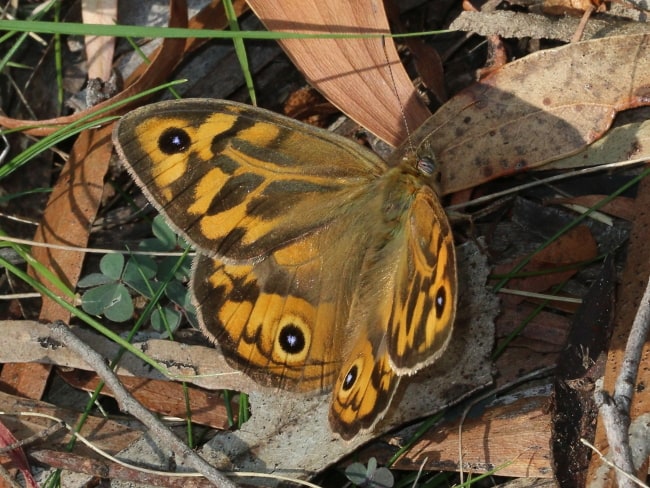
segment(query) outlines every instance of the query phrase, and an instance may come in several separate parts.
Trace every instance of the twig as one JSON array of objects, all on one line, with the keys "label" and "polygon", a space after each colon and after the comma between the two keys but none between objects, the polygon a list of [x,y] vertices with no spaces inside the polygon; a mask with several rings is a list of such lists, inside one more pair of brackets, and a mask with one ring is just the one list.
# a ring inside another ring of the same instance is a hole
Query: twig
[{"label": "twig", "polygon": [[634,484],[639,486],[643,488],[648,488],[648,486],[641,480],[633,475],[624,472],[617,466],[607,459],[606,456],[593,445],[584,438],[580,440],[581,442],[596,453],[603,462],[611,467],[618,473],[620,473],[620,475],[630,479]]},{"label": "twig", "polygon": [[113,392],[121,410],[132,415],[145,425],[154,439],[158,441],[160,445],[169,447],[180,461],[190,466],[218,486],[230,488],[236,488],[235,484],[186,445],[159,421],[156,417],[129,394],[112,370],[106,365],[103,358],[82,341],[75,336],[63,322],[56,322],[51,325],[52,335],[80,356],[83,360],[87,362]]},{"label": "twig", "polygon": [[582,39],[586,25],[589,19],[593,13],[596,9],[593,5],[590,5],[584,12],[581,19],[579,24],[570,42],[573,43],[580,42]]},{"label": "twig", "polygon": [[[629,412],[643,349],[650,327],[650,280],[649,280],[641,301],[628,338],[621,370],[617,378],[613,395],[601,389],[595,390],[595,400],[603,419],[612,462],[624,472],[633,475],[635,470],[629,439],[630,416]],[[617,478],[620,488],[634,487],[634,483],[617,470]]]},{"label": "twig", "polygon": [[[35,434],[11,444],[0,448],[0,454],[4,454],[15,449],[20,448],[27,445],[39,440],[46,438],[63,429],[65,429],[65,424],[61,420],[55,424],[40,431]],[[5,412],[0,412],[1,414]]]}]

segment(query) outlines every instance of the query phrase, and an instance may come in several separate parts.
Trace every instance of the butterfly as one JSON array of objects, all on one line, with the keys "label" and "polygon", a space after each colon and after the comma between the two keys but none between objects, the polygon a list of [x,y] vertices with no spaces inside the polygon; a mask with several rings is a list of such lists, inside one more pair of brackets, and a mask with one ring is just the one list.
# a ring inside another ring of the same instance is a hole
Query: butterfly
[{"label": "butterfly", "polygon": [[218,344],[228,362],[262,384],[298,392],[332,391],[329,418],[331,429],[345,440],[373,429],[386,413],[401,378],[434,362],[444,351],[452,333],[457,301],[456,261],[451,229],[438,197],[439,174],[431,157],[411,150],[393,167],[354,141],[262,109],[223,100],[191,99],[161,102],[139,108],[121,118],[112,135],[117,153],[142,191],[176,231],[197,249],[190,286],[203,333]]}]

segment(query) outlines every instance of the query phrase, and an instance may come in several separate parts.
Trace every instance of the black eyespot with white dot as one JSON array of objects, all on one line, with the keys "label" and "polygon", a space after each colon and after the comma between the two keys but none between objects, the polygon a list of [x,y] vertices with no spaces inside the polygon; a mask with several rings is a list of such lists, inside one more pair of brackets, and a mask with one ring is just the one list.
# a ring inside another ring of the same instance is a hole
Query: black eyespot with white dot
[{"label": "black eyespot with white dot", "polygon": [[435,298],[435,305],[436,317],[438,318],[442,317],[446,307],[447,299],[447,295],[445,286],[440,286],[437,291]]},{"label": "black eyespot with white dot", "polygon": [[191,143],[191,139],[188,133],[183,129],[172,127],[163,131],[158,140],[158,148],[164,153],[170,155],[184,152],[188,150]]},{"label": "black eyespot with white dot", "polygon": [[342,386],[343,391],[349,391],[357,381],[358,373],[358,367],[355,363],[348,371],[343,381]]},{"label": "black eyespot with white dot", "polygon": [[279,344],[283,351],[288,354],[298,354],[302,352],[306,345],[305,335],[299,327],[293,324],[287,324],[280,331],[278,339]]}]

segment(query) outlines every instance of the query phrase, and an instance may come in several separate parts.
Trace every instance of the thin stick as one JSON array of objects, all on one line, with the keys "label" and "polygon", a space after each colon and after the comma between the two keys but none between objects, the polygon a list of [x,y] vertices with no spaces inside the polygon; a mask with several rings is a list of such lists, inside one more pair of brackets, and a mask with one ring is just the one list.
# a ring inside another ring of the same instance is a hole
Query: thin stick
[{"label": "thin stick", "polygon": [[52,335],[80,356],[83,360],[87,362],[113,392],[121,410],[132,415],[145,425],[154,439],[162,446],[167,446],[173,451],[180,462],[185,463],[199,472],[209,480],[218,486],[229,488],[236,488],[235,484],[186,445],[174,434],[168,429],[149,411],[128,393],[112,370],[106,364],[103,358],[73,334],[63,322],[57,321],[51,325]]},{"label": "thin stick", "polygon": [[617,472],[629,479],[636,485],[643,488],[649,488],[643,481],[638,478],[634,476],[624,472],[614,464],[600,451],[593,445],[586,440],[583,438],[579,441],[595,452],[604,463],[608,465]]},{"label": "thin stick", "polygon": [[[633,475],[635,470],[629,438],[630,416],[630,408],[644,345],[650,329],[650,280],[649,280],[642,298],[628,338],[621,370],[617,378],[613,395],[599,388],[595,392],[595,400],[603,419],[612,462],[624,472]],[[617,470],[617,480],[621,488],[633,487],[634,483]]]}]

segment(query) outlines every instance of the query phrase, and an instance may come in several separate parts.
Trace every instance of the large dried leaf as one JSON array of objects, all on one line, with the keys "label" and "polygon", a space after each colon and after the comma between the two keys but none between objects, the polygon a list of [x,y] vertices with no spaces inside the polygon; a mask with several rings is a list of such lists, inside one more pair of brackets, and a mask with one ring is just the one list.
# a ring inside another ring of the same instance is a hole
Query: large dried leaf
[{"label": "large dried leaf", "polygon": [[650,104],[650,38],[646,34],[599,39],[538,52],[506,65],[478,83],[461,92],[437,111],[413,136],[415,145],[424,140],[428,151],[434,155],[442,170],[442,187],[445,193],[472,187],[478,183],[514,173],[521,172],[576,153],[603,135],[619,111]]},{"label": "large dried leaf", "polygon": [[[71,155],[62,172],[52,192],[40,224],[33,239],[37,242],[78,247],[83,250],[87,245],[91,226],[96,216],[101,202],[104,180],[109,164],[112,148],[110,143],[111,127],[107,126],[102,128],[83,132],[75,143]],[[36,246],[33,251],[34,258],[53,272],[65,283],[73,289],[80,274],[83,262],[84,254],[80,252]],[[62,320],[67,322],[71,313],[52,300],[44,297],[40,317],[44,321]],[[60,294],[55,286],[51,288],[54,293]]]},{"label": "large dried leaf", "polygon": [[[610,164],[631,160],[638,161],[650,159],[650,120],[644,120],[618,125],[610,130],[600,139],[581,151],[571,156],[548,163],[539,169],[543,170],[552,169],[558,169],[581,168],[586,166]],[[646,111],[646,115],[650,115],[650,111]]]},{"label": "large dried leaf", "polygon": [[[420,100],[400,62],[392,40],[376,38],[313,39],[284,39],[279,42],[297,67],[302,71],[309,82],[328,98],[331,102],[357,122],[385,141],[393,145],[401,143],[406,137],[405,113],[407,126],[413,129],[422,124],[430,113]],[[388,22],[381,2],[351,2],[343,0],[330,0],[326,2],[315,0],[288,1],[284,0],[249,0],[249,4],[270,31],[325,34],[330,33],[390,33]]]}]

